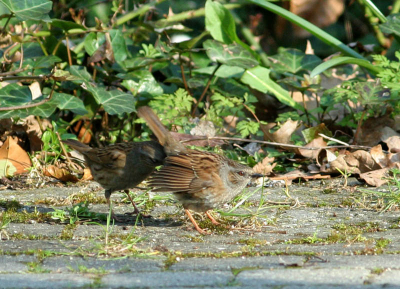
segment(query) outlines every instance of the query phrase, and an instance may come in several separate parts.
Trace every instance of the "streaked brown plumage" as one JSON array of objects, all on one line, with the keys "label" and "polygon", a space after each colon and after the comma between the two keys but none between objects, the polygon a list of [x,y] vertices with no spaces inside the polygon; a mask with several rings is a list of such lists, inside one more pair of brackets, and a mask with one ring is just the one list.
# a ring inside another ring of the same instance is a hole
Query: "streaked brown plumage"
[{"label": "streaked brown plumage", "polygon": [[[144,180],[154,171],[155,167],[161,165],[166,156],[163,147],[158,143],[154,141],[120,143],[101,148],[94,148],[72,139],[62,141],[83,155],[86,163],[90,169],[94,179],[105,189],[105,197],[109,206],[112,192],[122,190],[126,193],[135,209],[134,213],[139,213],[138,209],[131,198],[128,189],[136,186]],[[112,218],[116,219],[114,213]]]},{"label": "streaked brown plumage", "polygon": [[144,119],[163,146],[167,157],[164,161],[164,166],[150,177],[150,185],[156,187],[155,191],[169,192],[173,192],[177,198],[182,204],[187,214],[198,232],[205,234],[206,232],[199,227],[189,211],[204,212],[210,218],[213,223],[218,224],[211,216],[208,211],[232,200],[235,196],[241,192],[250,180],[254,177],[260,177],[263,175],[255,174],[251,168],[245,165],[235,162],[224,156],[213,153],[190,149],[185,147],[174,139],[167,129],[164,127],[159,119],[149,107],[139,107],[138,112],[139,116]]}]

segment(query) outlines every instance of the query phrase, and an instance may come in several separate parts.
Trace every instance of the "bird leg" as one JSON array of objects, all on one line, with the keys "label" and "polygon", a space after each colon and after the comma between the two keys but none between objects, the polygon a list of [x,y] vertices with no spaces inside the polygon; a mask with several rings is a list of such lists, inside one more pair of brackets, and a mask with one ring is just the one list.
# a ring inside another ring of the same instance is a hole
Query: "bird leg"
[{"label": "bird leg", "polygon": [[131,215],[136,215],[134,214],[138,215],[141,214],[142,217],[149,218],[150,216],[151,215],[146,215],[142,214],[140,210],[137,207],[130,195],[129,190],[124,190],[124,194],[125,192],[131,202],[134,208],[135,208],[133,212],[127,213],[124,214]]},{"label": "bird leg", "polygon": [[214,225],[220,225],[220,223],[213,218],[215,217],[211,217],[213,216],[208,212],[210,211],[206,211],[205,213],[207,216],[211,221]]},{"label": "bird leg", "polygon": [[199,226],[188,209],[185,209],[185,212],[188,216],[190,220],[194,226],[197,231],[201,234],[205,235],[207,234],[211,234],[207,232],[200,228]]},{"label": "bird leg", "polygon": [[128,213],[131,214],[139,214],[140,212],[140,211],[137,207],[130,195],[129,190],[124,190],[124,192],[127,196],[131,202],[134,208],[134,212],[132,213]]},{"label": "bird leg", "polygon": [[122,220],[115,215],[113,210],[112,207],[110,199],[111,195],[111,190],[107,189],[106,191],[105,189],[105,197],[107,202],[109,206],[109,210],[111,210],[111,218],[115,221],[119,222],[123,222],[123,220]]}]

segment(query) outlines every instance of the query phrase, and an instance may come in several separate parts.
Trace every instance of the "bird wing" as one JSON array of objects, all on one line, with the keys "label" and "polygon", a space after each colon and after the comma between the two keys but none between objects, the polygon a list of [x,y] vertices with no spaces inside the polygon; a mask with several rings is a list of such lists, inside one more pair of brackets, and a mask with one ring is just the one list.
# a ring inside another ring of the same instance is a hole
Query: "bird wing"
[{"label": "bird wing", "polygon": [[132,143],[121,143],[112,145],[102,148],[93,149],[84,154],[87,158],[94,162],[103,166],[110,169],[117,169],[124,168],[126,164],[126,160],[127,154],[133,149]]},{"label": "bird wing", "polygon": [[161,168],[158,172],[154,173],[150,180],[150,184],[156,188],[155,191],[179,192],[194,193],[213,185],[217,178],[220,179],[218,175],[219,167],[216,168],[215,157],[211,156],[205,152],[193,151],[188,154],[182,154],[170,156],[166,158],[164,167]]}]

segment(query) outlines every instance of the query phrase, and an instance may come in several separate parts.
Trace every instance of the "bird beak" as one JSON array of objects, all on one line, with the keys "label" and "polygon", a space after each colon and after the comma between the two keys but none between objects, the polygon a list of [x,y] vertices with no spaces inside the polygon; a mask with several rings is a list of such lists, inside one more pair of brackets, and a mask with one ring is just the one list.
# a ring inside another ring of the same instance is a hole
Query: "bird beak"
[{"label": "bird beak", "polygon": [[255,173],[250,176],[253,178],[258,178],[265,177],[265,175],[257,173]]}]

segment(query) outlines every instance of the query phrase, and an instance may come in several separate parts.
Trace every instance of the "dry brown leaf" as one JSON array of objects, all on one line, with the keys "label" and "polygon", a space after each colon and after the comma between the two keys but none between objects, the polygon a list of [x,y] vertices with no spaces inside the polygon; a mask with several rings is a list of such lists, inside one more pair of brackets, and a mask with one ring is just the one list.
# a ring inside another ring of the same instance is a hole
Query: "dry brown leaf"
[{"label": "dry brown leaf", "polygon": [[273,133],[269,132],[270,129],[276,126],[276,123],[260,124],[260,127],[264,134],[264,140],[268,140],[274,142],[286,144],[289,144],[291,136],[296,129],[298,124],[298,121],[293,121],[289,118],[278,130]]},{"label": "dry brown leaf", "polygon": [[400,137],[398,136],[392,136],[383,141],[387,144],[390,153],[396,153],[400,152]]},{"label": "dry brown leaf", "polygon": [[338,172],[337,168],[343,172],[354,174],[359,174],[382,168],[376,163],[370,153],[362,150],[359,150],[352,153],[347,152],[346,154],[339,155],[335,160],[331,162],[323,168],[321,166],[321,171],[326,172]]},{"label": "dry brown leaf", "polygon": [[364,180],[365,180],[366,183],[372,186],[378,187],[382,185],[387,183],[387,180],[382,179],[385,178],[389,177],[389,170],[388,168],[384,168],[382,169],[376,170],[360,174],[360,178]]},{"label": "dry brown leaf", "polygon": [[65,182],[78,182],[78,178],[70,173],[68,170],[61,168],[59,168],[53,165],[49,165],[44,168],[43,173],[46,176],[52,177]]},{"label": "dry brown leaf", "polygon": [[317,152],[319,152],[317,157],[316,160],[319,166],[322,166],[333,161],[337,159],[337,158],[336,154],[331,150],[333,149],[322,149]]},{"label": "dry brown leaf", "polygon": [[253,171],[256,173],[258,173],[266,175],[270,174],[275,166],[276,166],[276,163],[273,163],[275,159],[274,157],[270,158],[269,157],[265,157],[262,161],[258,163],[253,167]]},{"label": "dry brown leaf", "polygon": [[381,145],[378,145],[371,148],[370,153],[375,162],[382,168],[386,168],[390,165],[388,157],[388,155],[383,153]]},{"label": "dry brown leaf", "polygon": [[34,100],[42,96],[42,93],[41,88],[39,82],[34,82],[29,85],[29,88],[32,96],[32,100]]},{"label": "dry brown leaf", "polygon": [[356,139],[356,143],[360,145],[369,146],[374,146],[378,144],[381,140],[385,127],[393,127],[395,123],[393,119],[388,114],[383,116],[375,118],[370,118],[365,121],[361,127],[358,135]]},{"label": "dry brown leaf", "polygon": [[[319,154],[320,150],[317,150],[301,149],[302,148],[298,149],[298,153],[304,157],[309,158],[316,159]],[[313,139],[311,142],[304,146],[307,147],[326,147],[327,145],[327,144],[322,137],[320,137]]]},{"label": "dry brown leaf", "polygon": [[89,168],[84,168],[84,173],[81,179],[79,180],[82,181],[93,180],[93,177]]},{"label": "dry brown leaf", "polygon": [[0,176],[11,176],[15,174],[19,174],[26,173],[28,168],[32,165],[31,161],[26,151],[21,148],[18,144],[18,139],[15,137],[8,136],[6,140],[0,149]]}]

